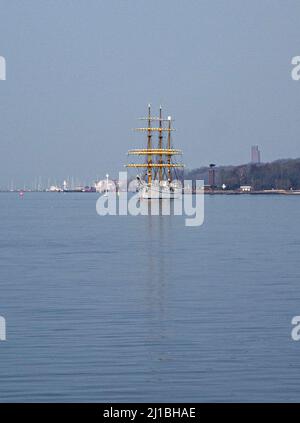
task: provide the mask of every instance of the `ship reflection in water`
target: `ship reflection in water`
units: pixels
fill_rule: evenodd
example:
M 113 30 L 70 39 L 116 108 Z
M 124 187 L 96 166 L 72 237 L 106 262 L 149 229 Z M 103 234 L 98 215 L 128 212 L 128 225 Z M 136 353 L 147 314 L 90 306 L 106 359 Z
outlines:
M 108 216 L 100 218 L 94 211 L 98 194 L 50 195 L 46 193 L 27 193 L 23 202 L 15 195 L 1 193 L 0 198 L 0 228 L 2 236 L 0 262 L 0 314 L 6 317 L 7 341 L 0 344 L 0 401 L 101 401 L 112 402 L 129 401 L 298 401 L 300 394 L 298 373 L 299 344 L 291 340 L 291 317 L 299 314 L 300 270 L 298 265 L 300 236 L 298 209 L 293 196 L 207 196 L 205 222 L 201 227 L 185 227 L 184 216 Z

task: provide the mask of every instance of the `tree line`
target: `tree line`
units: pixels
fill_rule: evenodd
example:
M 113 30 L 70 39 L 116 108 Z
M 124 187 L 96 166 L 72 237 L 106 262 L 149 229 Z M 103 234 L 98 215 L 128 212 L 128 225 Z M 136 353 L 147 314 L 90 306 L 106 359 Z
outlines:
M 234 166 L 219 166 L 215 168 L 215 180 L 216 186 L 220 187 L 224 184 L 229 189 L 237 189 L 242 185 L 251 185 L 253 189 L 258 190 L 281 189 L 300 189 L 300 158 L 298 159 L 283 159 L 268 163 L 252 164 L 252 163 Z M 203 167 L 191 170 L 185 172 L 184 178 L 194 180 L 204 180 L 206 185 L 208 182 L 208 177 L 209 167 Z

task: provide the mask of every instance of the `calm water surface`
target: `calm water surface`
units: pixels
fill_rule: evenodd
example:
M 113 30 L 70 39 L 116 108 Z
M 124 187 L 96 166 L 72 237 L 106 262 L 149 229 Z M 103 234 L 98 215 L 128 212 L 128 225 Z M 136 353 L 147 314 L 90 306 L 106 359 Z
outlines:
M 7 342 L 0 342 L 0 401 L 243 401 L 300 401 L 300 343 L 291 340 L 291 318 L 300 314 L 300 227 L 299 222 L 300 196 L 218 196 L 205 198 L 205 222 L 202 227 L 186 228 L 182 217 L 155 216 L 133 217 L 98 217 L 95 211 L 96 194 L 65 194 L 27 193 L 22 200 L 14 192 L 0 195 L 0 314 L 7 319 Z

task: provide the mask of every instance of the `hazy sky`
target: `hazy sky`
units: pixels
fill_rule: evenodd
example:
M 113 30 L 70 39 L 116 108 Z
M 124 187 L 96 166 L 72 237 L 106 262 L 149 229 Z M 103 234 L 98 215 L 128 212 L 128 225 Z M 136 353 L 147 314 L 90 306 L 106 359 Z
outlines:
M 300 0 L 148 0 L 0 0 L 0 55 L 7 59 L 7 81 L 0 81 L 0 186 L 7 186 L 10 180 L 30 182 L 38 176 L 60 180 L 71 175 L 87 180 L 110 173 L 116 175 L 126 161 L 127 149 L 145 145 L 145 139 L 130 130 L 138 124 L 136 118 L 144 114 L 149 101 L 157 110 L 160 103 L 176 120 L 175 145 L 184 150 L 184 161 L 189 168 L 202 166 L 212 162 L 221 164 L 249 162 L 251 144 L 260 144 L 264 161 L 285 157 L 300 157 L 300 81 L 291 80 L 291 58 L 300 54 Z

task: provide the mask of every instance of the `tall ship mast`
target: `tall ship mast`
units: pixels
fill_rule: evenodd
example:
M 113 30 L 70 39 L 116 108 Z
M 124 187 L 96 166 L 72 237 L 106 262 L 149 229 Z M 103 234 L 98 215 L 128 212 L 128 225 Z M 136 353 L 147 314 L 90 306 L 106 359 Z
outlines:
M 151 106 L 149 103 L 148 108 L 148 116 L 139 119 L 147 122 L 147 126 L 143 127 L 135 128 L 136 131 L 145 132 L 147 135 L 147 141 L 146 148 L 127 151 L 129 156 L 135 156 L 144 157 L 144 163 L 133 163 L 127 164 L 127 168 L 135 168 L 142 169 L 142 175 L 137 176 L 138 184 L 141 197 L 149 199 L 154 198 L 176 198 L 181 192 L 178 170 L 184 168 L 183 164 L 175 161 L 173 157 L 182 155 L 182 151 L 177 149 L 173 148 L 172 143 L 171 134 L 174 130 L 172 126 L 173 119 L 169 115 L 166 120 L 162 114 L 162 107 L 159 108 L 159 117 L 151 116 Z M 154 135 L 158 135 L 156 141 Z

